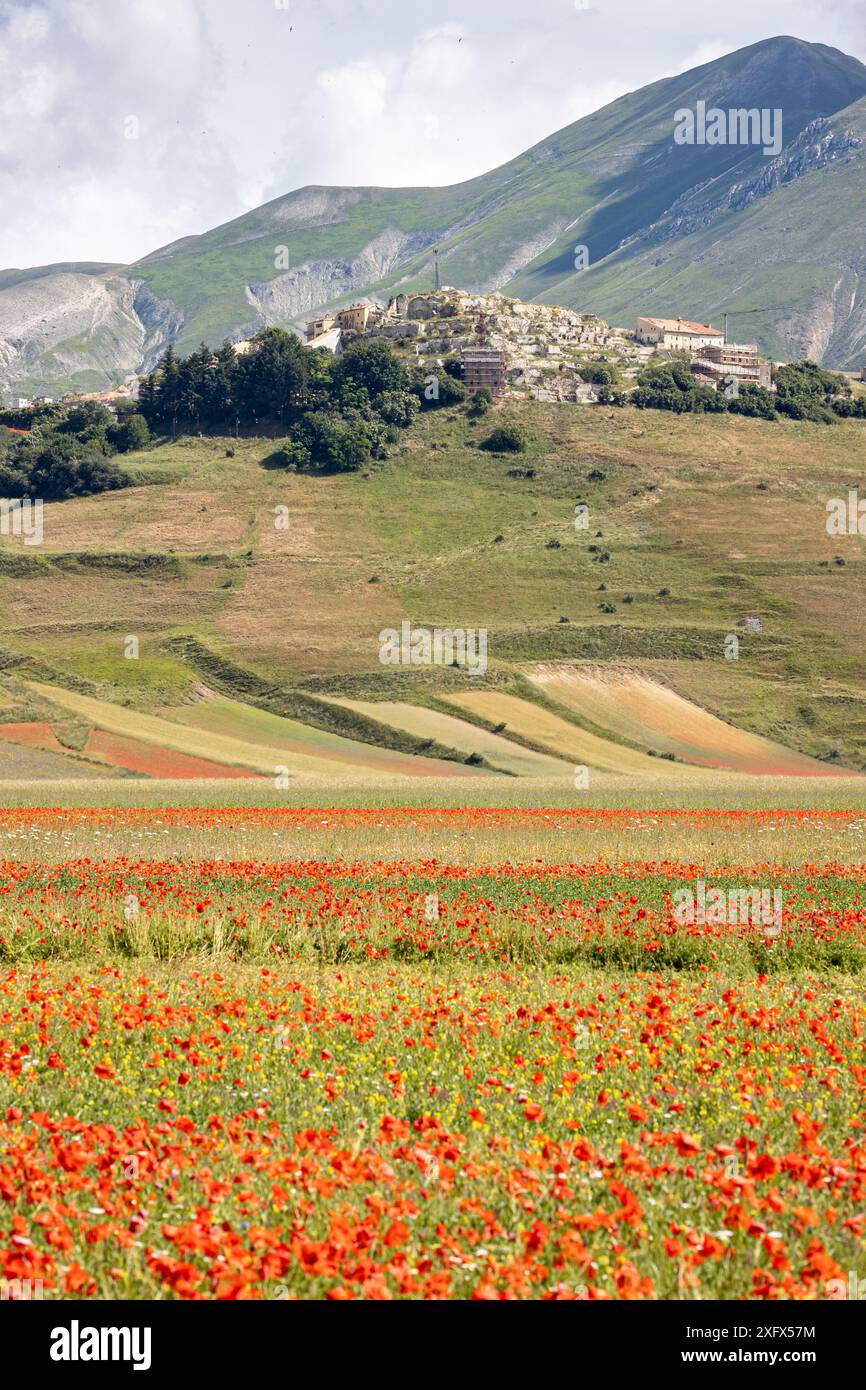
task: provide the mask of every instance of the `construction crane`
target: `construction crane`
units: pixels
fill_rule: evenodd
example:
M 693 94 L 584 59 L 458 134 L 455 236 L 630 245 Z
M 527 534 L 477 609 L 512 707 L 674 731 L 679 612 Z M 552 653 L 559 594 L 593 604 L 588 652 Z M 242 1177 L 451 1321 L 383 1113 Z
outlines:
M 740 311 L 729 311 L 723 313 L 724 323 L 724 336 L 726 345 L 728 341 L 728 319 L 730 315 L 736 317 L 776 311 L 790 308 L 792 306 L 785 304 L 766 306 Z

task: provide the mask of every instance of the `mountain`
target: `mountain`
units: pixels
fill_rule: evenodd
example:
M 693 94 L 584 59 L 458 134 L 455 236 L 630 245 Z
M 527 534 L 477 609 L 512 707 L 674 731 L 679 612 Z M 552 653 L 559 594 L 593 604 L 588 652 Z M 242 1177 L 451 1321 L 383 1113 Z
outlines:
M 817 356 L 830 366 L 855 366 L 866 342 L 863 233 L 866 222 L 866 66 L 827 46 L 779 36 L 633 92 L 565 128 L 493 172 L 453 187 L 400 189 L 305 187 L 202 235 L 184 238 L 127 267 L 78 265 L 0 272 L 0 387 L 28 392 L 109 385 L 152 365 L 170 340 L 185 352 L 201 342 L 244 337 L 266 323 L 298 325 L 315 311 L 365 293 L 380 296 L 432 284 L 433 248 L 439 248 L 442 282 L 585 309 L 628 325 L 639 312 L 707 319 L 731 312 L 731 336 L 756 338 L 773 357 Z M 675 113 L 700 102 L 709 108 L 782 110 L 782 142 L 773 158 L 756 145 L 675 143 Z M 590 268 L 575 273 L 575 248 L 587 247 Z

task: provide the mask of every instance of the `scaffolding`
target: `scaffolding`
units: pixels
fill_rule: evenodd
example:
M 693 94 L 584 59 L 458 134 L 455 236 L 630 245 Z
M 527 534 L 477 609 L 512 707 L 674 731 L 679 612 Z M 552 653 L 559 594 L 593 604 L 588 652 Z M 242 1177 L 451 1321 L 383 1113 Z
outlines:
M 484 347 L 474 347 L 462 349 L 463 381 L 470 395 L 485 387 L 494 394 L 498 394 L 504 385 L 506 361 L 505 353 L 501 350 Z

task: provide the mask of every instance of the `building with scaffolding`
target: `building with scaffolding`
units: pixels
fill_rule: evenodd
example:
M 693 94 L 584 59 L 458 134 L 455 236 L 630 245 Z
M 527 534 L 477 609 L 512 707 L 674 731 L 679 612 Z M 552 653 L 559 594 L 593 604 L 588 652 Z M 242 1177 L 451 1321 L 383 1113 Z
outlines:
M 505 382 L 506 362 L 506 354 L 500 349 L 478 346 L 462 348 L 462 357 L 463 381 L 470 395 L 474 394 L 480 389 L 486 387 L 495 395 L 500 393 Z
M 691 359 L 691 368 L 693 372 L 716 381 L 732 378 L 742 384 L 760 385 L 769 390 L 772 386 L 772 367 L 770 362 L 759 358 L 757 344 L 739 344 L 725 343 L 705 346 Z

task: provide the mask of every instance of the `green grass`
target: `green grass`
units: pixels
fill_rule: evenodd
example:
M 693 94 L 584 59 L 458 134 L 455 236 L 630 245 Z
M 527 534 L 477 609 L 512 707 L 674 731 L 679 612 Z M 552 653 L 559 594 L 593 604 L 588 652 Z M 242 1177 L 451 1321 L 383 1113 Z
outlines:
M 377 633 L 407 618 L 416 625 L 488 628 L 490 667 L 480 686 L 513 690 L 523 661 L 558 659 L 629 663 L 647 670 L 720 717 L 816 757 L 831 754 L 854 769 L 866 766 L 866 643 L 859 608 L 865 565 L 862 537 L 827 537 L 825 501 L 859 484 L 863 423 L 843 422 L 836 427 L 525 403 L 501 405 L 478 424 L 456 409 L 425 415 L 371 474 L 309 479 L 262 467 L 270 440 L 182 439 L 130 457 L 139 487 L 45 506 L 45 544 L 38 552 L 6 537 L 0 543 L 0 617 L 6 668 L 144 710 L 191 699 L 196 679 L 284 716 L 373 742 L 386 741 L 381 727 L 348 723 L 323 697 L 431 701 L 466 687 L 462 672 L 381 667 Z M 486 454 L 475 446 L 502 417 L 519 420 L 532 440 L 520 464 L 536 470 L 532 479 L 509 478 L 515 460 Z M 590 507 L 589 530 L 574 531 L 574 508 L 581 501 Z M 724 660 L 725 639 L 733 632 L 741 642 L 738 662 Z M 274 531 L 273 508 L 289 507 L 289 531 Z M 141 659 L 124 659 L 124 640 L 139 635 Z M 761 616 L 763 633 L 744 631 L 745 615 Z

